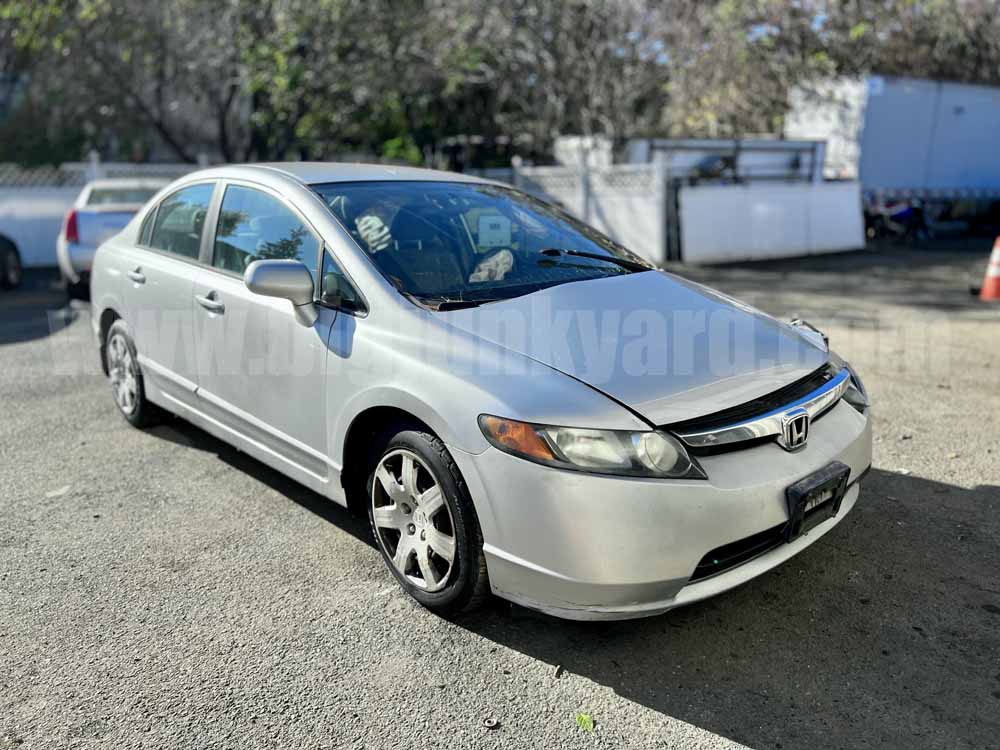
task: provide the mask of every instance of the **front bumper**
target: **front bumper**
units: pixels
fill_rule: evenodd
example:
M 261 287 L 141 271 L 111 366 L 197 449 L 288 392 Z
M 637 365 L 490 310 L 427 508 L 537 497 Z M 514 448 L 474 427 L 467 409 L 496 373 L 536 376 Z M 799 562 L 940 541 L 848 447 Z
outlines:
M 452 451 L 468 483 L 480 517 L 491 584 L 497 596 L 558 616 L 573 619 L 623 619 L 652 615 L 720 593 L 765 572 L 810 545 L 840 522 L 856 503 L 859 492 L 858 480 L 871 464 L 871 420 L 842 401 L 813 424 L 807 447 L 791 454 L 774 443 L 699 458 L 709 477 L 708 481 L 640 479 L 602 476 L 552 469 L 519 459 L 492 448 L 476 455 Z M 788 516 L 784 489 L 835 460 L 851 467 L 850 486 L 839 513 L 788 544 L 779 545 L 742 564 L 717 575 L 688 583 L 697 565 L 709 551 L 786 523 Z

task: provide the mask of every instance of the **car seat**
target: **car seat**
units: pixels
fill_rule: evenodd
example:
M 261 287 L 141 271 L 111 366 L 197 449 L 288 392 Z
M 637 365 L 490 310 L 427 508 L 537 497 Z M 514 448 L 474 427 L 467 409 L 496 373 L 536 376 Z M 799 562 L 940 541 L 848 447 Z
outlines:
M 453 236 L 454 229 L 449 224 L 448 218 L 440 210 L 423 203 L 412 203 L 400 208 L 390 227 L 391 242 L 387 248 L 374 256 L 376 260 L 386 273 L 410 282 L 408 286 L 416 293 L 432 294 L 448 290 L 460 289 L 464 286 L 467 275 L 464 270 L 461 244 L 459 239 Z

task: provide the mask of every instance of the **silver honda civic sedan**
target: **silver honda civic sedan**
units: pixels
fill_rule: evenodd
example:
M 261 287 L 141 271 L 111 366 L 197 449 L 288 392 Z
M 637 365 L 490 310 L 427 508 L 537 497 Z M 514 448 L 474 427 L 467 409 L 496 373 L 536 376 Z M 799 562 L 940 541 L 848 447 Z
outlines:
M 871 424 L 867 392 L 855 371 L 829 349 L 824 335 L 804 321 L 781 322 L 708 288 L 661 271 L 560 209 L 507 186 L 456 174 L 380 166 L 294 163 L 220 167 L 194 173 L 164 188 L 122 231 L 99 248 L 92 271 L 93 327 L 117 407 L 131 424 L 142 428 L 167 411 L 189 421 L 336 502 L 368 515 L 378 549 L 401 588 L 429 609 L 448 616 L 473 607 L 490 593 L 563 618 L 620 619 L 651 615 L 720 593 L 765 572 L 803 550 L 841 521 L 857 502 L 860 480 L 871 465 Z

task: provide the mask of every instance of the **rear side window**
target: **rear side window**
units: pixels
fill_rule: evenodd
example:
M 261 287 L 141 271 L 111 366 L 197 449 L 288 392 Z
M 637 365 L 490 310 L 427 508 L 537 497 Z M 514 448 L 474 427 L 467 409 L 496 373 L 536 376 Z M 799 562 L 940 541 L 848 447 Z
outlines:
M 139 244 L 148 246 L 152 232 L 153 224 L 156 215 L 156 211 L 154 207 L 145 217 L 142 224 L 139 237 Z
M 156 212 L 152 230 L 148 245 L 153 248 L 163 250 L 186 258 L 197 259 L 199 255 L 202 232 L 214 187 L 212 184 L 199 184 L 175 192 L 161 202 Z
M 319 260 L 320 241 L 292 211 L 279 200 L 259 190 L 233 185 L 227 188 L 223 199 L 214 244 L 213 267 L 241 274 L 252 261 L 260 259 L 289 259 L 298 260 L 305 264 L 315 279 Z

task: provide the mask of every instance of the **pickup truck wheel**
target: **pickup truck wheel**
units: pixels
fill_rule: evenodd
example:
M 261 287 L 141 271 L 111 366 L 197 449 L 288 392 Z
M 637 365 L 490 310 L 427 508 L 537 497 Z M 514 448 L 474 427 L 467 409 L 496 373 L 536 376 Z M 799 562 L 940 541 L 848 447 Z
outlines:
M 368 480 L 368 515 L 377 544 L 388 567 L 405 591 L 425 607 L 444 617 L 473 609 L 484 600 L 489 590 L 482 535 L 476 514 L 461 474 L 443 443 L 435 436 L 416 428 L 394 432 L 379 452 Z
M 89 279 L 85 276 L 76 282 L 64 278 L 66 291 L 68 296 L 71 300 L 78 300 L 87 301 L 90 297 L 90 292 Z
M 154 424 L 157 414 L 157 408 L 145 398 L 143 375 L 139 365 L 134 344 L 123 321 L 118 320 L 109 328 L 105 350 L 106 363 L 115 403 L 123 417 L 134 427 L 141 428 Z
M 0 286 L 7 289 L 12 289 L 19 286 L 23 277 L 23 269 L 21 259 L 17 249 L 12 243 L 5 239 L 0 239 Z

